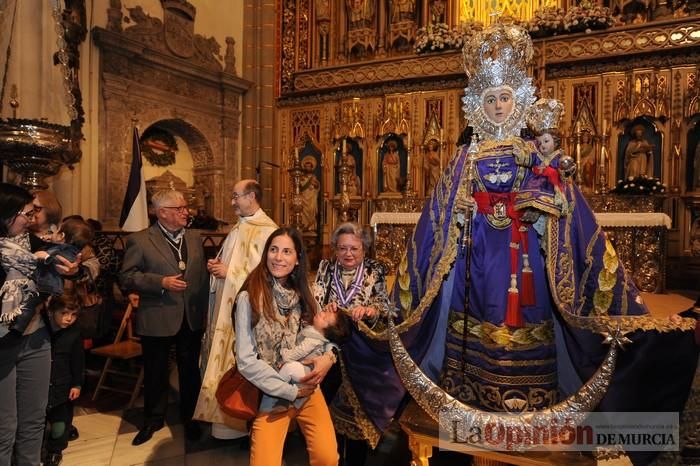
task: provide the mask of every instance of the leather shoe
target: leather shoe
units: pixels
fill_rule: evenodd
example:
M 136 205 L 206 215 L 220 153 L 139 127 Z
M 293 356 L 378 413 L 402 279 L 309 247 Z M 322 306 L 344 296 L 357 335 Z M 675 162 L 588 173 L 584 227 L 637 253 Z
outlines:
M 48 458 L 43 464 L 46 466 L 58 466 L 61 464 L 62 460 L 62 454 L 60 453 L 51 453 Z
M 79 432 L 77 428 L 75 426 L 71 425 L 69 430 L 68 437 L 68 441 L 73 441 L 79 438 Z
M 185 436 L 187 440 L 192 442 L 199 441 L 202 433 L 200 424 L 195 421 L 190 421 L 185 424 Z
M 163 427 L 162 423 L 158 424 L 148 424 L 137 433 L 132 442 L 132 445 L 137 446 L 142 444 L 146 442 L 151 439 L 154 433 L 159 430 Z

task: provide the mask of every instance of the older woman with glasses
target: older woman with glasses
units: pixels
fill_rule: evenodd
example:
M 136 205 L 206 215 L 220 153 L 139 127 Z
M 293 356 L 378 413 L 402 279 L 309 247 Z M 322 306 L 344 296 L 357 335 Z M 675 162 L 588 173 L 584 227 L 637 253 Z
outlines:
M 314 297 L 326 311 L 344 311 L 355 321 L 349 341 L 341 346 L 342 370 L 335 366 L 322 386 L 324 394 L 331 404 L 331 412 L 337 432 L 347 438 L 340 445 L 345 445 L 344 458 L 349 463 L 363 464 L 367 449 L 366 443 L 376 448 L 381 432 L 388 426 L 377 424 L 374 413 L 383 412 L 382 391 L 382 376 L 371 370 L 372 361 L 377 355 L 375 347 L 357 327 L 357 322 L 361 321 L 373 327 L 389 307 L 384 267 L 376 261 L 365 256 L 371 246 L 371 236 L 356 223 L 343 223 L 334 232 L 331 238 L 331 245 L 335 253 L 335 259 L 321 261 L 314 285 Z
M 34 282 L 37 259 L 34 252 L 46 246 L 44 242 L 28 232 L 35 215 L 32 193 L 20 187 L 0 182 L 0 293 L 2 300 L 0 321 L 0 407 L 0 466 L 39 465 L 47 402 L 51 361 L 49 332 L 40 316 L 38 305 L 41 301 Z M 65 276 L 77 273 L 78 265 L 56 256 L 60 263 L 57 267 Z

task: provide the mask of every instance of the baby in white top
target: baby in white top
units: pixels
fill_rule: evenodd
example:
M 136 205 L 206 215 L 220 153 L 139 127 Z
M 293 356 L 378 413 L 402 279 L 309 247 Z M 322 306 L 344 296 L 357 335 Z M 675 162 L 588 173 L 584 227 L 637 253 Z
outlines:
M 329 343 L 339 345 L 345 342 L 350 336 L 350 325 L 346 316 L 338 312 L 326 312 L 320 311 L 315 314 L 311 325 L 305 326 L 299 333 L 297 337 L 297 343 L 295 347 L 281 350 L 282 365 L 278 373 L 291 383 L 297 383 L 312 369 L 301 363 L 304 361 L 322 355 L 327 349 Z M 289 408 L 289 402 L 284 401 L 273 411 Z M 306 399 L 295 400 L 295 406 L 300 407 Z

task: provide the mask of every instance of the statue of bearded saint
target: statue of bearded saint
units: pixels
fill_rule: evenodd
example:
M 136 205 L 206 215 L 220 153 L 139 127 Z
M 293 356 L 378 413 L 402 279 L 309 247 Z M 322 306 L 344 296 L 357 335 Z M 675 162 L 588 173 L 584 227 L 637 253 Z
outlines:
M 371 24 L 374 18 L 374 1 L 370 0 L 346 0 L 346 4 L 349 21 L 349 30 L 358 29 L 371 26 Z

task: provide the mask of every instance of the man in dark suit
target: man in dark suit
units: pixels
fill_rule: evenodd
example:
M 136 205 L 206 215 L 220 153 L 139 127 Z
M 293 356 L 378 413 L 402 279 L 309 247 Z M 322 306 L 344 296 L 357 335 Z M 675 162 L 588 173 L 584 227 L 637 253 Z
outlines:
M 198 440 L 200 435 L 200 427 L 192 418 L 201 382 L 198 364 L 201 340 L 207 306 L 208 276 L 205 256 L 200 236 L 197 232 L 185 230 L 189 214 L 184 196 L 178 191 L 170 190 L 155 192 L 151 199 L 158 220 L 150 227 L 127 237 L 124 260 L 121 271 L 121 282 L 126 291 L 138 293 L 140 302 L 135 321 L 136 333 L 141 336 L 144 366 L 144 425 L 131 444 L 139 445 L 149 440 L 155 431 L 163 427 L 167 402 L 168 380 L 168 357 L 171 346 L 175 343 L 179 375 L 181 415 L 188 440 Z

